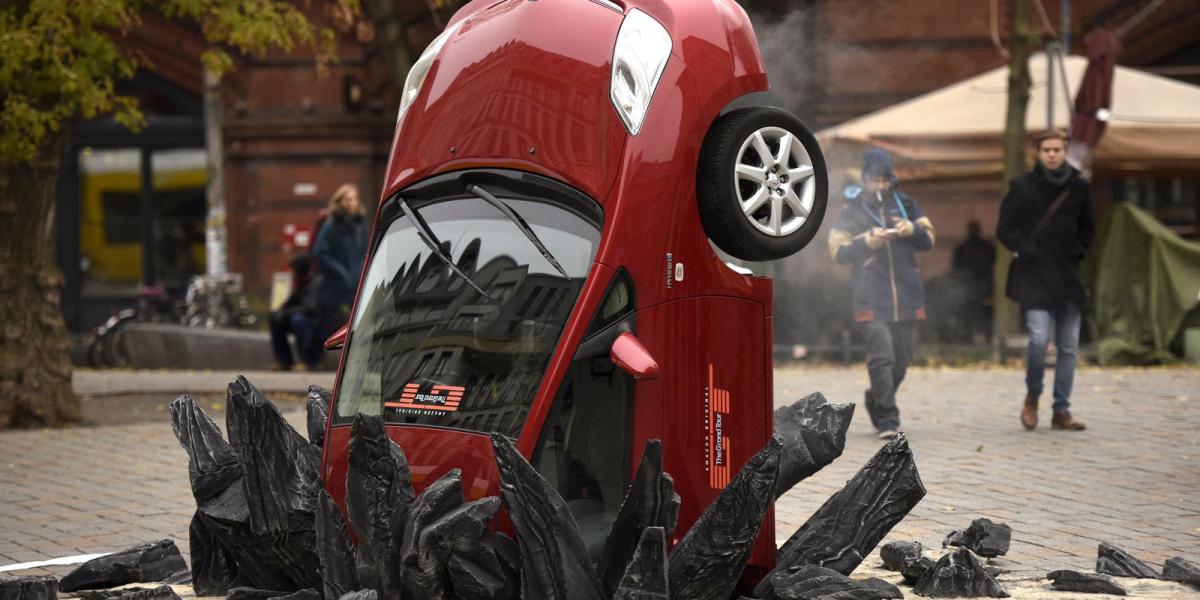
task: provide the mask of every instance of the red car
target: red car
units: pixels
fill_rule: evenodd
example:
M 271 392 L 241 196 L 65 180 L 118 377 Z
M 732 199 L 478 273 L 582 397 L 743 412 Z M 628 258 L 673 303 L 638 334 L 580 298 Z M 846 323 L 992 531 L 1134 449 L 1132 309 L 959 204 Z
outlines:
M 806 127 L 786 110 L 758 105 L 768 85 L 751 24 L 734 0 L 476 0 L 465 6 L 417 61 L 408 76 L 367 263 L 349 325 L 330 340 L 330 347 L 344 346 L 323 458 L 323 474 L 333 496 L 343 503 L 351 420 L 359 412 L 384 416 L 390 435 L 405 451 L 418 491 L 452 468 L 459 468 L 470 499 L 498 494 L 498 476 L 487 431 L 505 433 L 567 502 L 590 550 L 597 558 L 647 439 L 662 439 L 665 470 L 673 475 L 682 503 L 676 536 L 682 535 L 772 431 L 772 282 L 726 262 L 714 248 L 746 261 L 774 259 L 795 253 L 815 235 L 826 209 L 827 177 L 820 149 Z M 751 574 L 774 564 L 774 513 L 766 518 L 749 564 Z

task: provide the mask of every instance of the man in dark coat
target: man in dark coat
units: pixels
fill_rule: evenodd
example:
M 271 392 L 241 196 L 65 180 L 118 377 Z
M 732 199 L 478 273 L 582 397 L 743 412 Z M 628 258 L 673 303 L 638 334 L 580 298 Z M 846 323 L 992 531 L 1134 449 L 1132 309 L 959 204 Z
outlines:
M 830 233 L 829 250 L 836 263 L 852 265 L 851 286 L 855 316 L 867 346 L 867 362 L 871 386 L 865 393 L 865 405 L 881 439 L 892 439 L 900 428 L 900 419 L 896 401 L 896 392 L 905 376 L 915 341 L 915 322 L 925 318 L 924 289 L 914 253 L 932 249 L 935 241 L 934 227 L 914 199 L 897 191 L 891 155 L 881 150 L 873 149 L 865 153 L 862 171 L 863 185 L 847 187 L 846 201 Z
M 997 239 L 1015 254 L 1008 273 L 1006 295 L 1021 306 L 1029 336 L 1026 360 L 1026 395 L 1020 419 L 1025 428 L 1032 430 L 1037 426 L 1039 397 L 1044 387 L 1045 357 L 1052 327 L 1057 344 L 1052 427 L 1056 429 L 1083 430 L 1085 426 L 1070 415 L 1069 404 L 1076 365 L 1082 306 L 1085 296 L 1079 267 L 1095 235 L 1088 183 L 1079 176 L 1079 172 L 1065 162 L 1068 140 L 1063 131 L 1051 131 L 1040 135 L 1035 139 L 1038 161 L 1033 170 L 1013 180 L 1002 204 L 997 229 Z

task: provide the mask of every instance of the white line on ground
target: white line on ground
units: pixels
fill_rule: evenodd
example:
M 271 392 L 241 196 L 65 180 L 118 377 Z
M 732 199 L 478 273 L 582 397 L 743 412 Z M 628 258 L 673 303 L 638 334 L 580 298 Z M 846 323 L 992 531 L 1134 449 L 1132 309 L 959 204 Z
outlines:
M 46 560 L 14 564 L 10 565 L 0 566 L 0 572 L 16 571 L 43 567 L 47 566 L 80 564 L 106 555 L 109 553 L 101 553 L 99 554 L 88 554 L 63 557 Z

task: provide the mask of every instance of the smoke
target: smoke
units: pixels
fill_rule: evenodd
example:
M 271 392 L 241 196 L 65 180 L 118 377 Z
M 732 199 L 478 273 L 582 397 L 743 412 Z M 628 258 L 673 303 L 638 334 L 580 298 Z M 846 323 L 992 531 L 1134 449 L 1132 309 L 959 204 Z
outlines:
M 804 115 L 804 105 L 812 106 L 812 96 L 819 66 L 815 50 L 817 45 L 805 32 L 816 29 L 808 23 L 814 16 L 812 10 L 796 9 L 782 17 L 761 13 L 749 13 L 755 31 L 763 61 L 772 87 L 771 92 L 783 106 L 798 115 Z

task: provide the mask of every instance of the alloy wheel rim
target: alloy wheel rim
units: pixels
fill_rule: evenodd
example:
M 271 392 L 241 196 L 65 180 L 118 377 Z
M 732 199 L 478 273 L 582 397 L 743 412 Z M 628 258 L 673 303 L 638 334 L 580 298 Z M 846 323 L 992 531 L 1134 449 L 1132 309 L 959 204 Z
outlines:
M 815 169 L 810 156 L 797 136 L 780 127 L 766 127 L 757 130 L 745 139 L 739 149 L 735 166 L 735 188 L 740 209 L 744 218 L 759 232 L 772 237 L 785 237 L 796 232 L 807 221 L 815 203 L 816 187 Z

